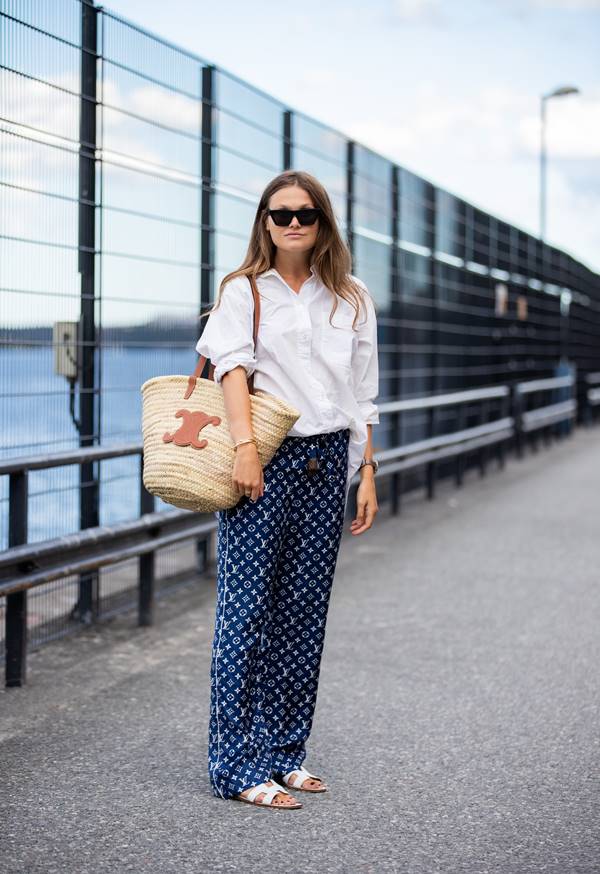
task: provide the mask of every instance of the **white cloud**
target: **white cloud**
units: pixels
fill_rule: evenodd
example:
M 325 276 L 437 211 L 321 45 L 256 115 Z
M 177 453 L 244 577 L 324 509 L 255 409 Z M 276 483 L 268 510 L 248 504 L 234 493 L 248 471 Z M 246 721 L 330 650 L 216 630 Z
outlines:
M 530 4 L 536 7 L 552 9 L 559 9 L 571 11 L 576 11 L 600 9 L 600 0 L 527 0 Z
M 394 0 L 392 8 L 392 15 L 400 19 L 407 21 L 415 21 L 430 18 L 437 15 L 441 10 L 441 5 L 439 0 Z
M 465 11 L 456 5 L 445 4 L 440 0 L 393 0 L 391 7 L 391 18 L 404 24 L 448 25 L 451 20 L 457 21 Z M 600 0 L 493 0 L 488 4 L 483 1 L 479 10 L 475 4 L 469 6 L 467 14 L 472 22 L 479 13 L 485 11 L 486 4 L 512 15 L 525 16 L 532 10 L 551 10 L 573 12 L 582 12 L 600 9 Z
M 170 92 L 160 87 L 150 84 L 134 89 L 126 105 L 128 109 L 143 117 L 176 129 L 198 134 L 200 126 L 200 111 L 198 101 L 181 94 Z
M 554 157 L 574 159 L 600 158 L 600 95 L 587 97 L 583 96 L 555 99 L 547 102 L 547 142 L 548 150 Z M 530 114 L 521 118 L 519 125 L 519 140 L 525 150 L 533 155 L 539 151 L 540 131 L 539 118 Z
M 534 234 L 538 233 L 539 158 L 540 138 L 539 103 L 529 95 L 502 85 L 481 86 L 466 102 L 462 94 L 448 95 L 439 83 L 422 83 L 414 87 L 415 102 L 383 117 L 376 113 L 355 123 L 349 133 L 358 140 L 420 175 L 492 213 Z M 548 232 L 554 243 L 581 258 L 594 269 L 600 269 L 600 201 L 596 193 L 600 180 L 600 92 L 586 96 L 557 99 L 549 102 L 547 122 L 548 168 Z
M 436 83 L 422 83 L 415 86 L 413 104 L 400 114 L 390 113 L 387 118 L 367 116 L 354 124 L 350 133 L 358 140 L 401 162 L 404 156 L 443 151 L 450 157 L 455 154 L 472 158 L 518 160 L 535 157 L 539 154 L 540 132 L 540 116 L 539 101 L 528 94 L 503 85 L 482 86 L 467 101 L 462 94 L 449 95 Z M 547 107 L 547 145 L 555 157 L 578 159 L 600 159 L 600 93 L 549 100 Z

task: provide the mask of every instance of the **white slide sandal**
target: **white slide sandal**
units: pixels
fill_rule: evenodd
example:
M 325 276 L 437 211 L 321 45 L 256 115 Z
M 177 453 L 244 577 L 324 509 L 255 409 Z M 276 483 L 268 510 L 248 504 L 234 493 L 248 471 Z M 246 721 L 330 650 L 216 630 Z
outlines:
M 328 787 L 324 785 L 318 788 L 314 788 L 302 787 L 302 783 L 308 778 L 322 780 L 322 777 L 310 773 L 303 765 L 282 776 L 282 782 L 291 788 L 315 793 L 326 792 Z
M 272 785 L 268 786 L 266 782 L 261 783 L 251 788 L 247 795 L 237 795 L 234 799 L 260 806 L 264 806 L 281 809 L 297 809 L 303 806 L 300 802 L 295 801 L 295 803 L 291 804 L 274 803 L 272 799 L 280 792 L 290 795 L 288 791 L 274 780 L 271 780 Z M 266 794 L 260 801 L 254 800 L 263 792 Z

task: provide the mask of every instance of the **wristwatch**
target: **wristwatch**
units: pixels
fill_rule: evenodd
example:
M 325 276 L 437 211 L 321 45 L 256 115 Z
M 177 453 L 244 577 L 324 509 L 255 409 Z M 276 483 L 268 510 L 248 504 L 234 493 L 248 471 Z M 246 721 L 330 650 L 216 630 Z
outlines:
M 363 466 L 370 465 L 374 468 L 374 473 L 376 473 L 379 467 L 379 463 L 376 459 L 368 460 L 363 457 L 360 464 L 359 471 Z

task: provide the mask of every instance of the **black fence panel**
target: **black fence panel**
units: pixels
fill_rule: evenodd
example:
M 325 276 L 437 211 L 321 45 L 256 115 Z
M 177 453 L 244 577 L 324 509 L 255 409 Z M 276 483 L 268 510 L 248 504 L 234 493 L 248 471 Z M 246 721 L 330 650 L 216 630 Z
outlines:
M 193 371 L 200 310 L 211 302 L 221 278 L 243 259 L 259 193 L 272 177 L 287 167 L 310 171 L 325 184 L 353 255 L 353 271 L 366 282 L 378 306 L 381 402 L 552 377 L 569 362 L 576 368 L 578 412 L 599 393 L 594 378 L 600 371 L 600 277 L 567 254 L 468 203 L 202 59 L 85 0 L 0 0 L 0 417 L 2 424 L 1 458 L 140 440 L 141 383 L 150 376 Z M 28 482 L 27 542 L 44 540 L 99 524 L 116 524 L 139 516 L 138 460 L 130 456 L 76 466 L 30 471 Z M 385 416 L 374 433 L 375 452 L 458 428 L 457 408 L 440 408 L 433 413 L 422 409 Z M 68 610 L 79 620 L 95 616 L 114 582 L 114 599 L 122 600 L 117 568 L 65 581 L 61 592 L 54 583 L 52 617 Z M 0 477 L 0 548 L 9 547 L 9 477 Z M 169 569 L 176 575 L 196 565 L 196 552 L 181 550 Z M 476 425 L 477 415 L 462 411 L 461 427 Z

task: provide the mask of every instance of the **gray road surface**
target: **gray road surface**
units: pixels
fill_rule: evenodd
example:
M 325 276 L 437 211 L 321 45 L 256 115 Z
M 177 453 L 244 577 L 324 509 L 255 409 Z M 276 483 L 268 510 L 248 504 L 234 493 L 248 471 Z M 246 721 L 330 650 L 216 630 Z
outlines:
M 206 765 L 210 649 L 214 614 L 214 584 L 180 592 L 160 605 L 154 629 L 138 629 L 130 616 L 30 654 L 27 688 L 0 691 L 1 794 L 5 809 L 0 820 L 0 871 L 12 874 L 63 874 L 229 872 L 401 872 L 405 874 L 504 874 L 600 872 L 599 802 L 600 600 L 600 432 L 596 428 L 519 462 L 509 458 L 505 472 L 470 473 L 461 492 L 445 484 L 434 502 L 410 496 L 399 519 L 380 514 L 373 529 L 358 538 L 345 534 L 334 581 L 314 727 L 308 745 L 307 768 L 325 776 L 332 790 L 322 795 L 300 794 L 302 810 L 268 810 L 214 797 L 209 789 Z

